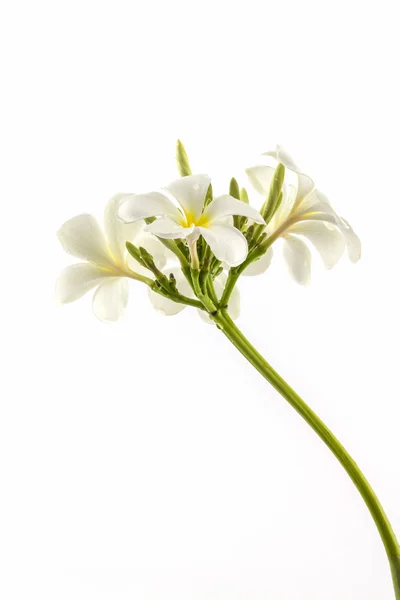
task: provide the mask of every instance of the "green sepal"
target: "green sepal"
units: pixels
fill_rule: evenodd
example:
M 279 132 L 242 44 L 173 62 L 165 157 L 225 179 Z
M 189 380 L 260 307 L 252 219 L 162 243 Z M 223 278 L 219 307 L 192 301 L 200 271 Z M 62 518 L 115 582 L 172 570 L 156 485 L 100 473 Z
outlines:
M 182 177 L 191 175 L 192 173 L 187 153 L 185 148 L 182 142 L 178 138 L 176 145 L 176 160 L 179 172 Z

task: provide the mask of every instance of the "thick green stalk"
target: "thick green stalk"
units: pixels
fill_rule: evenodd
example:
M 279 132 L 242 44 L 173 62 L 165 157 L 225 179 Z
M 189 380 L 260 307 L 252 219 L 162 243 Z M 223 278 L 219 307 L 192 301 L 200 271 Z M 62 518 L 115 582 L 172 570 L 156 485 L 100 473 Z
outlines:
M 400 600 L 400 546 L 386 514 L 374 491 L 356 463 L 339 441 L 322 421 L 303 400 L 268 363 L 250 343 L 236 326 L 225 309 L 217 311 L 212 317 L 215 322 L 225 335 L 243 355 L 260 373 L 288 402 L 302 417 L 334 454 L 353 482 L 364 500 L 375 522 L 387 554 L 391 569 L 396 600 Z

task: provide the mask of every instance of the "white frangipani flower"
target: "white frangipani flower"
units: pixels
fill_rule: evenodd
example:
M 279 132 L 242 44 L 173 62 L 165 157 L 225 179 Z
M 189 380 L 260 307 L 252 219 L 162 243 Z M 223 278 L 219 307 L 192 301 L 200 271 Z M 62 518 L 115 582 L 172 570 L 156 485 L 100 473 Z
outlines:
M 326 268 L 330 269 L 339 261 L 346 247 L 350 261 L 356 263 L 361 256 L 361 244 L 358 237 L 345 219 L 337 215 L 324 194 L 315 188 L 311 178 L 302 173 L 286 151 L 277 145 L 276 151 L 267 153 L 296 174 L 297 186 L 290 185 L 288 194 L 284 185 L 282 189 L 283 196 L 281 204 L 265 230 L 272 244 L 278 237 L 284 240 L 284 256 L 290 273 L 299 284 L 308 285 L 310 278 L 311 256 L 310 250 L 301 238 L 305 238 L 312 243 L 320 255 Z M 274 172 L 272 167 L 261 165 L 246 170 L 249 179 L 255 189 L 266 199 Z M 272 252 L 270 247 L 266 254 L 244 271 L 245 275 L 258 274 L 264 272 L 271 262 Z
M 154 308 L 165 316 L 169 316 L 177 314 L 186 308 L 186 305 L 175 302 L 155 292 L 149 288 L 148 292 L 150 300 Z M 164 274 L 168 276 L 171 272 L 174 276 L 177 284 L 178 291 L 185 296 L 192 298 L 196 298 L 191 287 L 179 267 L 174 266 L 163 269 Z M 235 320 L 239 317 L 240 311 L 240 294 L 238 288 L 235 287 L 230 297 L 228 305 L 228 310 L 231 318 Z M 214 283 L 215 290 L 218 297 L 220 299 L 224 290 L 227 279 L 227 273 L 223 272 L 215 278 Z M 198 310 L 199 315 L 206 323 L 213 323 L 207 312 L 202 310 Z
M 160 269 L 166 264 L 166 255 L 154 248 L 154 242 L 163 248 L 159 242 L 147 234 L 151 241 L 144 239 L 142 231 L 143 223 L 137 223 L 133 226 L 126 226 L 117 217 L 117 210 L 124 195 L 118 194 L 112 198 L 106 207 L 104 217 L 104 233 L 94 216 L 87 214 L 78 215 L 62 225 L 58 232 L 59 239 L 65 251 L 84 261 L 67 267 L 61 272 L 56 285 L 56 299 L 61 304 L 73 302 L 97 286 L 93 299 L 93 312 L 102 321 L 116 321 L 124 312 L 128 299 L 128 279 L 138 279 L 137 272 L 151 278 L 153 276 L 126 253 L 125 241 L 140 237 L 142 246 L 150 245 L 149 250 L 153 253 Z M 128 260 L 132 262 L 133 272 L 128 264 Z
M 204 204 L 207 192 L 211 182 L 209 176 L 200 174 L 187 176 L 174 181 L 165 188 L 166 192 L 176 200 L 177 205 L 164 193 L 156 192 L 140 195 L 133 195 L 127 198 L 122 202 L 118 212 L 119 217 L 126 223 L 131 223 L 145 218 L 160 217 L 147 226 L 146 230 L 161 238 L 172 239 L 182 238 L 187 240 L 189 249 L 193 250 L 193 246 L 201 234 L 209 245 L 216 258 L 226 263 L 230 266 L 236 266 L 242 263 L 247 256 L 248 248 L 246 239 L 240 231 L 233 226 L 232 215 L 239 215 L 248 217 L 260 224 L 264 223 L 263 218 L 255 209 L 229 195 L 217 196 L 204 210 Z

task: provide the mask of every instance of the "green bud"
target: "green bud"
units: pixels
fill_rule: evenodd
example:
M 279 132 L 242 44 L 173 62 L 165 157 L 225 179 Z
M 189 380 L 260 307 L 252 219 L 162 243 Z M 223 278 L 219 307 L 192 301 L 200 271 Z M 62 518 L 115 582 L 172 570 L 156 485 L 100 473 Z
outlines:
M 219 267 L 215 275 L 215 277 L 218 277 L 223 271 L 223 267 L 221 267 L 223 266 Z
M 171 291 L 176 292 L 177 292 L 177 286 L 176 279 L 173 273 L 170 273 L 169 275 L 169 279 L 170 287 Z
M 244 232 L 244 235 L 248 242 L 250 242 L 252 238 L 254 233 L 255 227 L 256 226 L 252 225 Z
M 157 269 L 152 255 L 143 247 L 139 247 L 140 256 L 142 264 L 143 264 L 150 270 L 154 272 Z
M 281 196 L 281 192 L 285 174 L 285 168 L 280 162 L 275 170 L 273 178 L 270 185 L 269 192 L 268 196 L 261 209 L 260 212 L 264 219 L 267 224 L 270 222 L 276 211 L 282 198 Z
M 191 175 L 192 173 L 189 162 L 188 156 L 185 148 L 182 142 L 178 138 L 176 146 L 176 160 L 179 172 L 182 177 Z
M 142 265 L 144 265 L 144 264 L 141 257 L 140 251 L 133 244 L 128 241 L 126 243 L 126 247 L 130 255 L 138 262 Z
M 249 198 L 247 192 L 245 188 L 241 188 L 240 191 L 240 200 L 245 203 L 248 204 L 249 204 Z
M 236 179 L 234 178 L 232 178 L 230 182 L 229 193 L 230 195 L 236 199 L 240 200 L 240 193 L 239 186 Z

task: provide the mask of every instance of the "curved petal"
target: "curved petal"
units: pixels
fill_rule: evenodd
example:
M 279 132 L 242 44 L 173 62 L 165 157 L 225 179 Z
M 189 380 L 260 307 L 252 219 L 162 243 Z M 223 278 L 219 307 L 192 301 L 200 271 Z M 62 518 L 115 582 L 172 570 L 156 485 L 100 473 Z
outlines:
M 247 276 L 254 276 L 262 274 L 268 269 L 272 260 L 273 254 L 273 250 L 271 246 L 260 258 L 252 263 L 243 271 L 242 275 Z
M 128 301 L 128 283 L 126 279 L 122 278 L 112 278 L 99 286 L 94 295 L 92 307 L 94 313 L 98 319 L 104 322 L 114 322 L 118 320 L 124 312 Z
M 158 192 L 153 192 L 148 194 L 138 195 L 133 195 L 126 197 L 121 203 L 118 210 L 118 216 L 123 222 L 128 223 L 134 222 L 142 219 L 159 216 L 167 216 L 179 223 L 184 219 L 182 214 L 166 195 Z
M 165 316 L 172 316 L 179 313 L 186 308 L 186 305 L 175 302 L 159 294 L 148 288 L 148 292 L 149 298 L 154 309 L 155 309 L 159 312 Z
M 361 242 L 359 238 L 354 231 L 346 219 L 339 217 L 343 225 L 342 227 L 338 226 L 340 230 L 346 239 L 347 249 L 348 254 L 349 258 L 352 263 L 356 263 L 361 257 Z
M 69 220 L 62 225 L 57 234 L 64 250 L 68 253 L 80 259 L 100 265 L 112 267 L 115 266 L 113 259 L 108 250 L 106 238 L 97 221 L 92 215 L 86 214 L 81 214 Z
M 261 166 L 256 166 L 246 169 L 246 173 L 248 177 L 250 182 L 256 191 L 264 197 L 268 195 L 270 186 L 275 170 L 274 168 L 263 165 L 259 165 Z
M 300 173 L 300 170 L 288 152 L 283 148 L 279 145 L 276 145 L 276 150 L 264 153 L 263 155 L 272 157 L 282 164 L 287 168 L 297 173 Z
M 297 192 L 296 188 L 290 184 L 287 191 L 284 186 L 282 189 L 283 197 L 281 203 L 276 212 L 272 220 L 268 226 L 268 231 L 272 232 L 286 220 L 290 213 L 292 213 L 296 198 Z
M 311 256 L 310 250 L 305 243 L 295 236 L 288 235 L 283 238 L 284 244 L 283 254 L 289 271 L 293 278 L 301 285 L 305 286 L 309 284 L 310 280 Z
M 337 227 L 344 237 L 346 243 L 347 251 L 349 258 L 352 263 L 356 263 L 361 257 L 361 242 L 359 238 L 346 220 L 336 215 L 318 213 L 320 214 L 314 214 L 308 219 L 323 221 L 331 223 Z
M 224 195 L 218 197 L 210 203 L 204 212 L 203 217 L 205 221 L 214 222 L 217 220 L 230 215 L 236 215 L 248 217 L 257 223 L 265 224 L 264 220 L 257 210 L 247 204 L 228 195 Z
M 85 263 L 79 263 L 67 267 L 62 271 L 57 280 L 56 285 L 56 303 L 61 304 L 69 303 L 78 299 L 100 283 L 106 278 L 114 276 L 114 274 L 96 265 Z
M 160 218 L 154 221 L 150 224 L 146 226 L 145 231 L 152 233 L 160 237 L 167 239 L 172 239 L 185 238 L 192 233 L 194 226 L 189 227 L 184 227 L 175 221 L 167 217 L 163 217 L 165 218 Z
M 163 189 L 167 190 L 179 203 L 183 209 L 189 222 L 195 222 L 199 219 L 202 212 L 207 191 L 211 182 L 210 176 L 203 174 L 197 174 L 183 177 L 172 182 Z
M 123 200 L 132 195 L 119 193 L 113 196 L 106 206 L 104 214 L 104 227 L 109 247 L 112 254 L 117 262 L 123 263 L 126 255 L 126 241 L 131 241 L 133 244 L 137 235 L 143 228 L 143 222 L 137 222 L 130 224 L 123 223 L 118 217 L 118 209 Z
M 347 221 L 343 218 L 337 215 L 326 196 L 318 190 L 315 190 L 306 201 L 308 208 L 301 213 L 303 220 L 317 220 L 331 223 L 337 227 L 344 237 L 346 242 L 347 250 L 350 261 L 354 263 L 360 259 L 361 255 L 361 242 Z
M 247 240 L 239 230 L 231 226 L 217 223 L 219 224 L 211 224 L 209 228 L 201 227 L 198 228 L 211 249 L 216 258 L 227 264 L 231 267 L 241 264 L 247 257 L 248 249 Z
M 301 208 L 303 201 L 314 191 L 315 185 L 313 181 L 310 177 L 303 173 L 298 173 L 298 183 L 296 197 L 293 208 L 294 212 L 299 207 Z
M 343 254 L 346 245 L 344 237 L 340 231 L 335 227 L 327 227 L 323 221 L 304 221 L 296 224 L 289 229 L 290 234 L 296 234 L 304 236 L 313 244 L 320 255 L 326 268 L 329 269 L 336 265 Z

